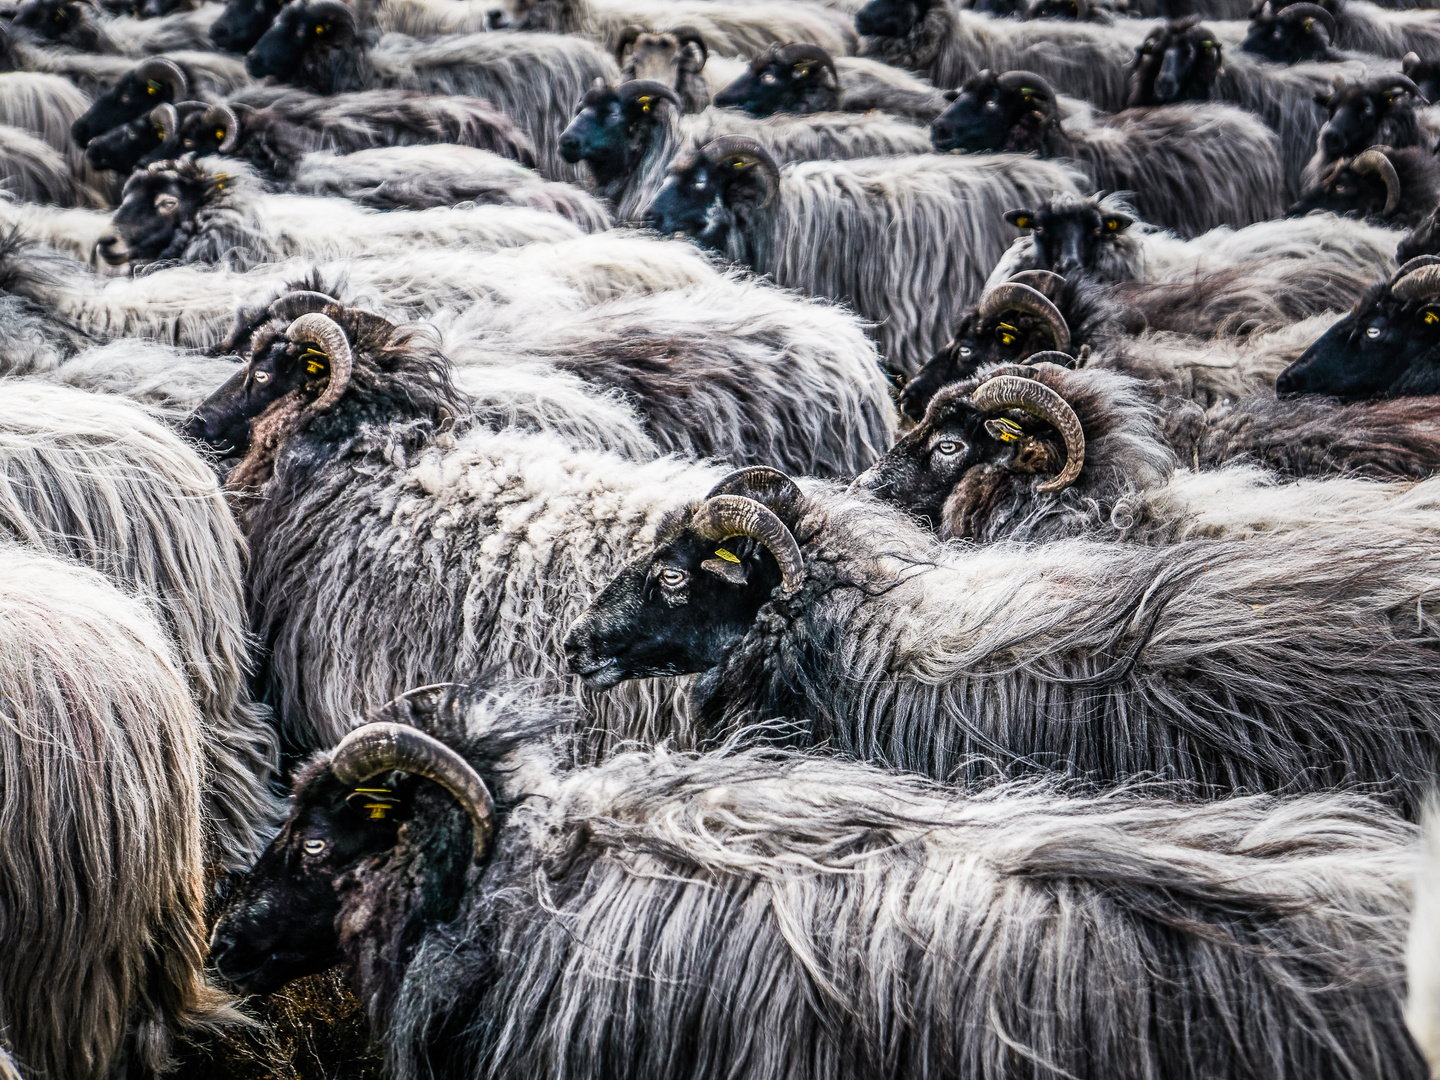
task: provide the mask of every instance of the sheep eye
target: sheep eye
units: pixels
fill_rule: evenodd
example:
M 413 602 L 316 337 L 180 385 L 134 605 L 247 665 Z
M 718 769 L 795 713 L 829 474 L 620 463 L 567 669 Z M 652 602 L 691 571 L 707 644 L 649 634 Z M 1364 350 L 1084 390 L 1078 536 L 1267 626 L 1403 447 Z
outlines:
M 773 85 L 778 81 L 773 73 L 766 71 L 761 77 L 761 82 L 766 85 Z
M 1376 339 L 1380 337 L 1382 333 L 1381 328 L 1377 326 L 1370 326 L 1365 332 L 1368 339 Z
M 958 441 L 948 439 L 939 441 L 935 446 L 935 451 L 944 456 L 952 456 L 958 453 L 960 449 L 960 445 Z
M 688 577 L 687 572 L 673 568 L 667 568 L 662 570 L 659 576 L 663 585 L 672 588 L 676 588 L 684 584 Z
M 321 839 L 311 839 L 304 842 L 302 846 L 306 855 L 315 856 L 321 854 L 327 846 L 325 841 Z
M 263 371 L 257 371 L 253 373 L 253 378 L 256 383 L 262 385 L 268 382 L 271 377 L 270 373 Z
M 963 346 L 959 350 L 959 355 L 963 358 L 969 358 L 972 354 L 972 348 Z
M 179 204 L 179 200 L 172 194 L 162 193 L 156 196 L 154 203 L 157 210 L 162 213 L 167 213 L 171 212 L 177 208 Z

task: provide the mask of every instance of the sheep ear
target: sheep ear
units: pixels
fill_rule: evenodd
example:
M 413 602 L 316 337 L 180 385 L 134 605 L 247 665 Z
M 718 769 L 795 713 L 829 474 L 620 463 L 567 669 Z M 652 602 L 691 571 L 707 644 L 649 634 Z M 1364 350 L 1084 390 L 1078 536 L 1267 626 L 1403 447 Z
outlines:
M 1022 229 L 1027 229 L 1031 228 L 1033 221 L 1033 214 L 1027 210 L 1013 210 L 1005 212 L 1004 220 L 1013 226 Z
M 1024 437 L 1025 433 L 1018 423 L 1004 418 L 987 419 L 984 425 L 987 433 L 997 440 L 1003 442 L 1014 442 Z
M 393 789 L 382 787 L 365 787 L 354 789 L 346 798 L 346 803 L 349 808 L 368 820 L 387 821 L 402 806 L 402 800 Z
M 948 102 L 953 102 L 959 95 L 961 91 L 955 89 L 944 90 L 942 97 Z
M 748 571 L 745 564 L 735 554 L 724 548 L 718 548 L 715 553 L 717 557 L 702 561 L 701 568 L 736 586 L 742 586 L 748 583 Z

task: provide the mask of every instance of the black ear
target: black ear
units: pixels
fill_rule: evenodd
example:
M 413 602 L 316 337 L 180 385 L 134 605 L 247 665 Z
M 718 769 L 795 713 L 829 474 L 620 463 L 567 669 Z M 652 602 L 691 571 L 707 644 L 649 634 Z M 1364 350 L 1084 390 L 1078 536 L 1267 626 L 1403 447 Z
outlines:
M 702 560 L 701 568 L 736 586 L 744 586 L 748 581 L 748 569 L 746 563 L 737 555 L 726 548 L 720 547 L 715 550 L 716 557 Z
M 958 89 L 950 89 L 943 92 L 943 98 L 948 102 L 952 102 L 959 96 L 960 92 Z
M 1028 229 L 1032 227 L 1034 216 L 1033 212 L 1026 210 L 1012 210 L 1005 213 L 1004 220 L 1013 226 L 1023 229 Z
M 985 429 L 990 436 L 1001 442 L 1013 442 L 1023 438 L 1025 433 L 1021 426 L 1013 421 L 1005 418 L 992 418 L 985 421 L 984 425 Z

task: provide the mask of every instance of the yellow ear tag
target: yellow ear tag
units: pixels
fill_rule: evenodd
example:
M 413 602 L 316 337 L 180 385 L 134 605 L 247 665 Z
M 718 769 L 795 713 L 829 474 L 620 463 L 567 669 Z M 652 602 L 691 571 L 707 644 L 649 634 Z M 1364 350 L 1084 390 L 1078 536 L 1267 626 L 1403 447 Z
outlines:
M 224 129 L 217 129 L 215 132 L 215 137 L 219 140 L 223 141 L 225 137 L 225 133 Z
M 1434 309 L 1426 309 L 1422 315 L 1423 322 L 1427 325 L 1434 325 L 1440 322 L 1440 316 Z
M 717 548 L 714 553 L 717 557 L 732 563 L 738 564 L 742 561 L 731 552 L 724 548 Z
M 1016 227 L 1021 228 L 1027 228 L 1030 224 L 1030 220 L 1028 216 L 1021 216 L 1016 218 L 1015 223 Z
M 157 94 L 160 88 L 159 84 L 153 81 L 147 81 L 146 90 L 148 94 L 152 95 Z
M 1305 32 L 1309 32 L 1313 29 L 1314 23 L 1314 19 L 1307 19 L 1304 24 L 1303 28 Z
M 400 802 L 389 789 L 381 788 L 368 789 L 364 788 L 355 788 L 352 794 L 378 796 L 379 798 L 361 802 L 360 807 L 369 812 L 368 817 L 373 820 L 385 820 L 387 812 Z
M 992 434 L 1005 442 L 1016 441 L 1023 437 L 1024 431 L 1012 421 L 1004 418 L 997 418 L 988 427 Z

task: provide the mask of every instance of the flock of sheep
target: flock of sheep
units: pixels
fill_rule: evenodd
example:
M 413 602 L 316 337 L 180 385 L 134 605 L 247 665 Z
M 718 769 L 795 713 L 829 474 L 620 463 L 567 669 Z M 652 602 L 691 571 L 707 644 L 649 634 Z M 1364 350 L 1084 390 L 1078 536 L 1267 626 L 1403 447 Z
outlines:
M 1440 91 L 1440 9 L 1345 0 L 504 0 L 26 0 L 0 8 L 0 1080 L 605 1078 L 609 1080 L 1407 1080 L 1440 1075 L 1440 816 L 1440 607 Z

